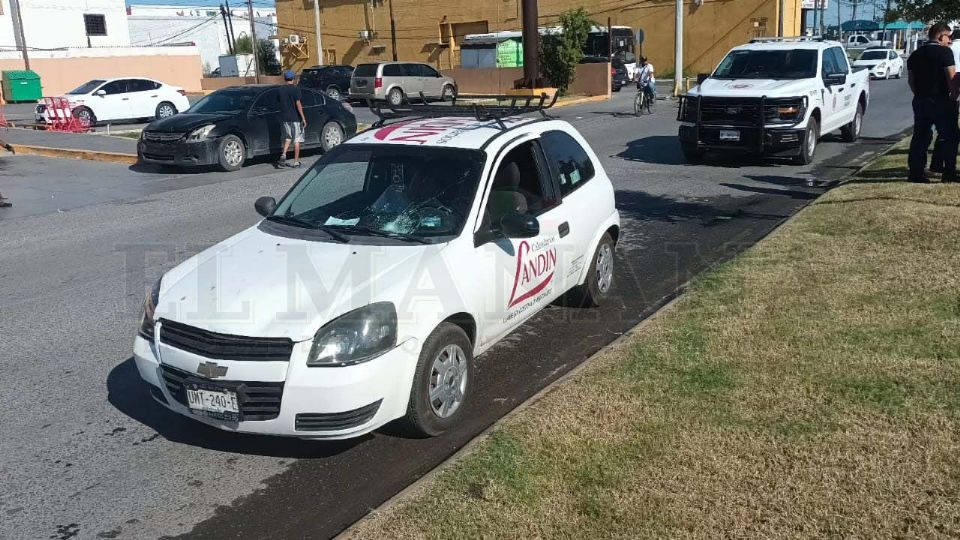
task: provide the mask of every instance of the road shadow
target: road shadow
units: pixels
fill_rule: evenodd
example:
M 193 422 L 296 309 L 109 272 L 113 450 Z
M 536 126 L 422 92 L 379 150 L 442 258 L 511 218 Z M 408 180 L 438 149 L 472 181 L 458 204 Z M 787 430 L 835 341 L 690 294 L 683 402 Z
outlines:
M 706 152 L 700 164 L 690 164 L 682 154 L 677 137 L 673 136 L 652 136 L 628 142 L 625 150 L 613 156 L 627 161 L 665 165 L 682 165 L 695 166 L 699 165 L 735 169 L 750 166 L 762 165 L 768 167 L 778 167 L 788 162 L 781 158 L 767 158 L 746 153 L 736 154 Z
M 757 192 L 758 197 L 732 197 L 728 196 L 712 197 L 707 203 L 693 200 L 684 201 L 653 195 L 639 191 L 619 190 L 615 192 L 616 205 L 622 217 L 644 221 L 654 221 L 670 223 L 698 221 L 705 226 L 711 226 L 741 218 L 776 221 L 784 219 L 787 215 L 752 212 L 749 208 L 760 201 L 759 195 L 768 193 Z M 775 194 L 783 194 L 783 191 L 771 190 Z
M 345 441 L 312 441 L 294 438 L 242 434 L 219 430 L 170 411 L 150 397 L 149 384 L 141 379 L 133 358 L 129 358 L 110 371 L 107 379 L 108 401 L 119 411 L 130 418 L 154 430 L 162 437 L 172 442 L 218 451 L 249 455 L 303 459 L 329 458 L 350 450 L 373 436 L 371 435 Z
M 232 173 L 224 171 L 216 165 L 208 165 L 192 167 L 184 167 L 173 165 L 149 164 L 139 162 L 128 167 L 129 171 L 141 174 L 168 175 L 173 174 L 188 176 L 205 174 L 214 172 L 227 175 Z M 271 164 L 277 170 L 283 169 L 277 165 L 279 154 L 273 154 L 247 159 L 244 163 L 243 168 L 263 164 Z M 322 156 L 323 151 L 320 147 L 315 149 L 302 150 L 300 154 L 302 161 L 307 158 Z M 309 166 L 303 163 L 302 170 L 306 170 Z M 292 163 L 292 149 L 288 161 Z

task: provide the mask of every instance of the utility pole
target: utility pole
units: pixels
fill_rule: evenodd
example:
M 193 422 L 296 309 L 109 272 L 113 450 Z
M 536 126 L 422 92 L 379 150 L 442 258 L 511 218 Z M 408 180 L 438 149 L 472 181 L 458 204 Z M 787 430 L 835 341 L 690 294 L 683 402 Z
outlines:
M 248 0 L 248 11 L 250 22 L 252 46 L 254 67 L 255 81 L 258 85 L 261 82 L 258 55 L 259 49 L 256 35 L 254 13 L 252 0 Z
M 389 10 L 390 26 L 391 37 L 392 51 L 392 57 L 393 61 L 398 61 L 396 35 L 396 29 L 393 8 L 392 4 L 392 0 L 388 0 L 389 4 L 388 5 Z
M 784 0 L 779 0 L 778 9 L 779 16 L 778 17 L 778 37 L 784 37 L 784 14 L 785 4 Z
M 226 38 L 228 47 L 228 51 L 230 55 L 234 55 L 234 52 L 230 37 L 230 33 L 227 21 L 226 11 L 222 3 L 220 6 L 220 12 L 224 23 L 224 27 L 226 34 Z
M 539 60 L 538 56 L 539 42 L 539 32 L 538 27 L 539 21 L 537 0 L 522 0 L 522 37 L 523 47 L 524 77 L 521 88 L 533 89 L 539 87 Z
M 16 17 L 14 18 L 15 30 L 20 43 L 19 44 L 22 51 L 22 55 L 24 63 L 24 70 L 30 70 L 30 64 L 23 26 L 21 10 L 19 0 L 11 0 L 11 9 L 16 10 Z
M 676 0 L 675 13 L 675 77 L 674 96 L 680 96 L 682 92 L 683 64 L 683 0 Z
M 314 0 L 315 24 L 316 47 L 318 58 L 318 65 L 323 67 L 324 63 L 322 44 L 321 29 L 321 21 L 319 0 Z
M 825 29 L 826 7 L 826 0 L 818 0 L 819 4 L 819 37 L 825 37 Z
M 232 23 L 232 12 L 229 5 L 229 1 L 225 0 L 226 11 L 227 15 L 228 29 L 228 39 L 230 46 L 231 54 L 236 54 L 236 39 Z

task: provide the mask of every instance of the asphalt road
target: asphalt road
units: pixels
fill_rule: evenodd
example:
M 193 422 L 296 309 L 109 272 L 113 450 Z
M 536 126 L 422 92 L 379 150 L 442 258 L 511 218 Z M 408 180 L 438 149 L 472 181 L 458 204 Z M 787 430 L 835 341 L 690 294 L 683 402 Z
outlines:
M 591 142 L 615 184 L 624 230 L 618 250 L 616 298 L 601 310 L 582 310 L 551 306 L 477 361 L 475 414 L 458 430 L 436 439 L 409 440 L 386 429 L 362 439 L 332 444 L 221 433 L 167 412 L 149 398 L 130 357 L 143 292 L 160 273 L 190 255 L 258 221 L 251 202 L 261 195 L 280 195 L 298 174 L 257 164 L 240 174 L 148 175 L 120 167 L 29 157 L 0 157 L 0 191 L 34 188 L 36 197 L 68 182 L 86 182 L 91 188 L 62 192 L 68 202 L 20 216 L 7 214 L 0 227 L 0 389 L 0 538 L 142 538 L 183 535 L 200 538 L 330 537 L 440 463 L 488 425 L 649 314 L 695 274 L 742 251 L 823 191 L 805 187 L 805 179 L 828 182 L 844 175 L 910 125 L 907 92 L 904 82 L 874 82 L 874 104 L 865 121 L 865 140 L 855 146 L 826 141 L 813 168 L 761 162 L 683 165 L 675 140 L 675 107 L 662 101 L 654 117 L 627 116 L 631 97 L 627 91 L 611 102 L 557 110 L 557 116 L 571 120 Z M 69 202 L 80 191 L 90 196 L 76 205 Z

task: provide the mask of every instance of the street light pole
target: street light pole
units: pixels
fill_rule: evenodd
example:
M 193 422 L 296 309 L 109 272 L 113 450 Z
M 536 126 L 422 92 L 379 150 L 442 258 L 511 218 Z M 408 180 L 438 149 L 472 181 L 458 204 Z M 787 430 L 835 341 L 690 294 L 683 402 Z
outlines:
M 538 27 L 539 21 L 537 0 L 522 0 L 522 33 L 523 51 L 524 71 L 523 88 L 537 88 L 539 77 L 539 63 L 538 52 L 539 32 Z
M 683 64 L 683 0 L 676 0 L 675 15 L 675 73 L 675 77 L 674 96 L 680 96 L 682 92 Z
M 257 84 L 261 83 L 258 54 L 258 49 L 259 49 L 256 35 L 254 14 L 252 0 L 248 0 L 248 12 L 250 21 L 251 33 L 252 47 L 254 67 L 255 80 Z
M 321 27 L 321 21 L 319 0 L 314 0 L 315 25 L 316 47 L 318 58 L 318 65 L 323 66 L 324 62 L 322 46 Z

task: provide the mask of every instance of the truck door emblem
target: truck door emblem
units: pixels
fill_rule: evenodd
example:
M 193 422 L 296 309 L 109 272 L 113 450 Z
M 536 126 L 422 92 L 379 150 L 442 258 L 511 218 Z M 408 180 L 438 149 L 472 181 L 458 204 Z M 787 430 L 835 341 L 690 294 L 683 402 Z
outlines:
M 226 375 L 228 368 L 225 366 L 221 366 L 213 362 L 201 362 L 198 366 L 197 373 L 205 377 L 210 379 L 222 377 Z

